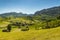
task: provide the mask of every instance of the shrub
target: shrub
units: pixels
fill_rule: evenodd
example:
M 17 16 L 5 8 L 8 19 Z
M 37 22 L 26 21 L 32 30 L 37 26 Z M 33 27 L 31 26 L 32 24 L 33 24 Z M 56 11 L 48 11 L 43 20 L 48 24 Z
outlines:
M 7 29 L 3 29 L 2 32 L 9 32 Z
M 21 31 L 28 31 L 30 29 L 27 28 L 23 28 L 25 29 L 21 29 Z
M 26 28 L 22 28 L 21 31 L 28 31 L 29 29 L 28 25 Z

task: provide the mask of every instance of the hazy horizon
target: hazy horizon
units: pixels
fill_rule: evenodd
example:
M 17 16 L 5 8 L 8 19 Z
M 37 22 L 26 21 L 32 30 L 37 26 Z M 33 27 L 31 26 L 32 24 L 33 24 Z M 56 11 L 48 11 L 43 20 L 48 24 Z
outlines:
M 27 14 L 33 14 L 37 11 L 48 8 L 56 6 L 60 6 L 60 0 L 0 0 L 0 15 L 1 13 L 12 12 L 21 12 Z

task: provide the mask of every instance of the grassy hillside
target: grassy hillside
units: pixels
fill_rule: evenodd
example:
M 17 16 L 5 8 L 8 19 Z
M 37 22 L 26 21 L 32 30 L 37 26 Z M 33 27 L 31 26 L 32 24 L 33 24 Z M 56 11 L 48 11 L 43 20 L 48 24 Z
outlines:
M 23 31 L 20 31 L 20 29 L 13 29 L 10 33 L 8 32 L 3 32 L 5 33 L 1 32 L 1 28 L 0 31 L 1 36 L 0 34 L 0 40 L 60 40 L 60 27 L 58 27 L 56 28 L 48 29 L 36 30 Z
M 33 15 L 31 14 L 27 15 L 27 14 L 18 13 L 14 12 L 2 14 L 0 14 L 0 40 L 60 40 L 60 26 L 59 28 L 60 24 L 60 11 L 59 13 L 60 9 L 60 5 L 59 7 L 55 7 L 43 10 L 39 11 L 38 11 L 34 14 Z

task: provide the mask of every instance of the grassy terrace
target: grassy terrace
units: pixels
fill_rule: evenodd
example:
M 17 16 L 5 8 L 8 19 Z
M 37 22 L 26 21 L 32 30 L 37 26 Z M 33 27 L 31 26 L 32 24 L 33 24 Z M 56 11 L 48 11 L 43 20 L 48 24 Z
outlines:
M 47 29 L 35 30 L 24 31 L 20 31 L 20 29 L 16 29 L 18 28 L 15 29 L 11 29 L 13 30 L 10 32 L 2 32 L 0 28 L 0 40 L 60 40 L 60 27 L 56 27 L 58 28 Z

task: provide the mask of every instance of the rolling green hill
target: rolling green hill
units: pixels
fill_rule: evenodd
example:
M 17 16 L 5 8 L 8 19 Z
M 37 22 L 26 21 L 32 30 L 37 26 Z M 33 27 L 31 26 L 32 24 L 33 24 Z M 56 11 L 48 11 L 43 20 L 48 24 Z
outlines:
M 5 23 L 7 25 L 13 23 L 13 22 L 18 22 L 19 23 L 20 22 L 20 23 L 25 23 L 26 22 L 27 24 L 29 23 L 27 23 L 28 19 L 30 23 L 29 24 L 31 24 L 31 22 L 34 22 L 34 25 L 31 26 L 32 27 L 32 26 L 36 26 L 38 29 L 39 27 L 45 28 L 47 25 L 50 26 L 48 28 L 50 28 L 51 27 L 52 28 L 52 27 L 57 27 L 60 26 L 60 6 L 57 6 L 57 7 L 47 8 L 47 9 L 44 9 L 40 11 L 36 11 L 35 14 L 23 14 L 23 13 L 16 13 L 17 12 L 3 13 L 3 14 L 0 14 L 0 26 L 1 26 L 1 24 L 5 26 Z M 52 24 L 54 24 L 52 25 Z M 21 20 L 22 19 L 22 20 Z M 30 26 L 29 27 L 30 27 Z

